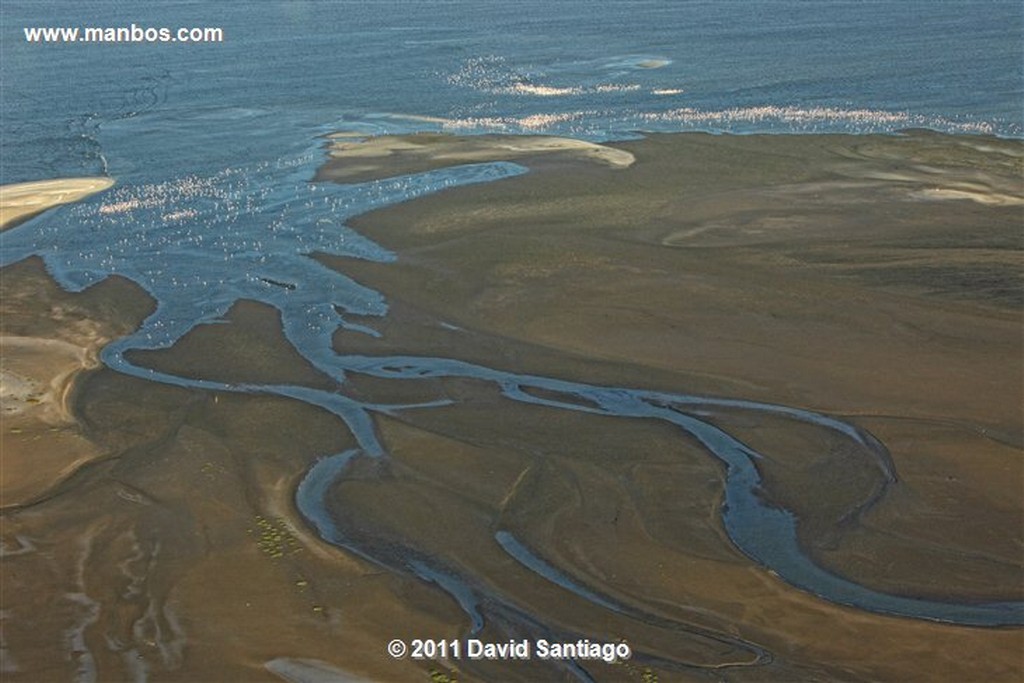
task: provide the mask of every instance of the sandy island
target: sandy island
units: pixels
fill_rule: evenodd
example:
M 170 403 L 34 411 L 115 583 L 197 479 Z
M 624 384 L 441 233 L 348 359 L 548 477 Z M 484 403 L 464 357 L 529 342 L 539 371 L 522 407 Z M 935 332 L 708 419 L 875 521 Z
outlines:
M 456 165 L 494 161 L 519 161 L 534 165 L 543 159 L 582 160 L 614 168 L 627 168 L 635 161 L 633 155 L 622 149 L 569 138 L 546 136 L 479 135 L 471 137 L 432 133 L 392 136 L 362 137 L 347 132 L 330 136 L 329 161 L 318 170 L 315 180 L 355 183 L 420 172 Z
M 52 207 L 77 201 L 113 186 L 115 181 L 109 178 L 88 177 L 86 178 L 70 178 L 34 181 L 0 186 L 0 230 L 8 229 Z
M 522 151 L 523 139 L 410 136 L 369 140 L 334 151 L 318 177 L 351 183 L 471 161 L 514 159 L 534 172 L 496 183 L 452 190 L 360 217 L 355 228 L 400 255 L 386 266 L 318 254 L 317 258 L 387 295 L 390 315 L 360 322 L 380 329 L 380 339 L 342 330 L 334 340 L 340 353 L 431 355 L 592 383 L 760 400 L 833 413 L 869 429 L 887 444 L 900 478 L 865 515 L 849 516 L 850 507 L 879 489 L 878 471 L 820 431 L 771 418 L 726 411 L 714 418 L 764 453 L 765 495 L 799 514 L 801 542 L 822 565 L 882 591 L 950 600 L 1022 599 L 1022 482 L 1021 142 L 918 133 L 902 136 L 662 136 L 603 147 L 628 164 Z M 383 653 L 390 638 L 467 638 L 471 621 L 456 600 L 435 585 L 324 545 L 295 512 L 294 487 L 317 459 L 354 447 L 346 429 L 323 410 L 282 398 L 192 391 L 144 382 L 102 369 L 74 374 L 104 341 L 137 325 L 154 305 L 136 286 L 114 277 L 75 296 L 58 290 L 35 259 L 3 269 L 4 356 L 17 351 L 3 398 L 19 408 L 3 426 L 4 490 L 14 482 L 3 516 L 4 639 L 0 651 L 5 680 L 62 680 L 90 672 L 103 679 L 322 681 L 334 680 L 537 681 L 569 675 L 542 662 L 394 660 Z M 556 634 L 628 641 L 640 655 L 626 663 L 586 665 L 597 681 L 911 681 L 1018 680 L 1024 672 L 1020 628 L 971 628 L 879 615 L 836 605 L 793 589 L 734 549 L 721 528 L 722 470 L 717 462 L 667 424 L 602 417 L 509 402 L 489 384 L 468 380 L 380 381 L 354 374 L 340 386 L 288 348 L 275 309 L 241 301 L 219 323 L 200 326 L 170 349 L 133 355 L 133 362 L 176 374 L 330 388 L 378 405 L 449 399 L 446 407 L 376 417 L 391 462 L 381 472 L 368 462 L 330 490 L 330 512 L 380 554 L 416 551 L 472 577 L 479 592 L 493 597 L 482 639 L 522 637 L 515 614 L 528 614 Z M 511 531 L 549 562 L 621 609 L 609 610 L 525 569 L 494 543 L 496 530 Z M 67 455 L 53 428 L 88 445 L 83 457 Z M 54 460 L 43 468 L 9 464 L 28 457 Z

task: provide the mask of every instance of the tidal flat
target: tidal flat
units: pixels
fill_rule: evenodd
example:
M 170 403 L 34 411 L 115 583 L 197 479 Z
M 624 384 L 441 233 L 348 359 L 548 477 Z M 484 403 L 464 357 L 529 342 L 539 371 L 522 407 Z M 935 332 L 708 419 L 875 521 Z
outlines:
M 294 350 L 273 306 L 241 300 L 216 324 L 200 324 L 170 348 L 129 352 L 130 363 L 165 375 L 215 381 L 240 390 L 204 390 L 145 380 L 84 362 L 58 400 L 25 403 L 2 423 L 4 680 L 337 680 L 857 681 L 1016 680 L 1024 674 L 1020 603 L 1024 600 L 1022 233 L 1024 146 L 1020 141 L 909 131 L 898 136 L 664 134 L 605 146 L 517 145 L 515 140 L 422 136 L 340 142 L 317 176 L 318 183 L 390 176 L 469 161 L 510 159 L 530 169 L 521 176 L 441 192 L 362 215 L 349 225 L 398 256 L 389 264 L 315 253 L 316 260 L 385 295 L 388 315 L 361 321 L 377 336 L 342 327 L 332 338 L 337 355 L 366 359 L 365 370 L 330 376 Z M 884 612 L 819 595 L 740 548 L 724 517 L 730 466 L 672 420 L 612 415 L 603 403 L 619 387 L 660 393 L 648 408 L 702 421 L 756 452 L 757 496 L 765 509 L 789 511 L 801 554 L 823 571 L 878 595 L 932 604 L 1005 604 L 1018 623 L 968 624 Z M 35 366 L 14 338 L 40 339 L 71 360 L 138 326 L 156 304 L 133 283 L 113 277 L 76 295 L 59 290 L 36 259 L 3 269 L 4 366 L 27 377 Z M 389 640 L 472 638 L 496 642 L 525 637 L 628 642 L 635 656 L 619 663 L 392 659 L 384 651 Z M 386 455 L 355 455 L 308 500 L 296 495 L 317 465 L 361 446 L 343 422 L 320 406 L 243 389 L 248 385 L 296 386 L 337 394 L 372 409 L 372 426 Z M 418 378 L 399 367 L 374 368 L 372 359 L 420 359 Z M 448 359 L 501 374 L 435 370 L 429 359 Z

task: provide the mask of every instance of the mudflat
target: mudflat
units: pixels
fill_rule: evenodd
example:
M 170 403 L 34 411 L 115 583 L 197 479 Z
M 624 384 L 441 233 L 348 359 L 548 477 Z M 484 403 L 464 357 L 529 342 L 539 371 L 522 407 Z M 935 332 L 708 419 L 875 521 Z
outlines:
M 870 431 L 886 445 L 895 473 L 894 483 L 816 429 L 738 411 L 715 419 L 762 454 L 763 497 L 796 513 L 803 550 L 830 571 L 886 593 L 953 601 L 1022 600 L 1022 590 L 1022 331 L 1022 153 L 1021 142 L 910 131 L 900 136 L 759 136 L 665 135 L 614 145 L 637 159 L 629 168 L 610 168 L 547 158 L 527 160 L 532 173 L 485 185 L 456 189 L 364 215 L 352 225 L 401 256 L 388 267 L 320 257 L 387 295 L 398 310 L 416 311 L 419 326 L 403 326 L 397 311 L 384 322 L 382 343 L 342 333 L 338 350 L 466 358 L 519 371 L 616 386 L 639 386 L 787 405 L 837 416 Z M 622 482 L 605 484 L 645 512 L 644 523 L 674 535 L 684 557 L 700 546 L 692 525 L 706 523 L 721 499 L 714 487 L 701 499 L 692 489 L 715 478 L 715 463 L 672 482 L 652 464 L 667 452 L 638 440 L 618 451 Z M 828 638 L 781 602 L 760 615 L 791 645 Z M 1020 671 L 1020 631 L 973 631 L 971 643 L 988 642 L 1003 671 Z M 887 633 L 899 643 L 904 623 L 883 617 L 843 615 L 836 627 L 870 622 L 856 639 Z M 599 445 L 569 446 L 600 428 L 579 426 L 552 448 L 579 451 L 579 460 L 609 468 Z M 562 553 L 576 569 L 615 555 L 625 546 L 616 542 Z M 574 476 L 581 506 L 614 497 L 592 476 Z M 934 645 L 922 645 L 932 663 L 917 661 L 895 677 L 925 676 L 938 655 Z M 532 547 L 575 546 L 572 533 L 552 530 Z M 713 592 L 743 603 L 722 580 L 713 579 Z M 633 561 L 634 585 L 653 585 Z M 866 657 L 880 668 L 862 676 L 882 677 L 884 656 Z M 575 505 L 567 502 L 547 514 L 559 518 Z M 598 516 L 579 513 L 579 524 L 596 525 Z M 838 649 L 819 661 L 847 661 Z
M 132 354 L 132 363 L 174 375 L 333 389 L 368 406 L 445 401 L 445 406 L 373 414 L 387 460 L 359 460 L 324 491 L 324 510 L 362 555 L 326 543 L 296 508 L 296 492 L 311 467 L 356 445 L 342 422 L 314 406 L 275 396 L 194 390 L 148 382 L 94 366 L 95 349 L 145 318 L 154 303 L 133 284 L 112 278 L 77 295 L 59 291 L 35 260 L 4 269 L 4 357 L 17 359 L 2 428 L 4 641 L 0 661 L 6 680 L 151 677 L 162 680 L 562 680 L 575 674 L 565 661 L 393 660 L 384 649 L 393 637 L 627 641 L 636 655 L 628 661 L 579 664 L 599 681 L 695 681 L 718 675 L 737 681 L 1014 680 L 1024 674 L 1022 628 L 965 626 L 859 610 L 795 588 L 738 550 L 722 525 L 724 465 L 667 422 L 612 417 L 511 401 L 488 382 L 462 376 L 407 380 L 359 374 L 329 378 L 290 348 L 273 308 L 242 300 L 220 322 L 199 326 L 171 348 Z M 349 182 L 472 161 L 511 159 L 532 169 L 523 176 L 444 192 L 362 216 L 352 227 L 398 254 L 396 263 L 376 264 L 317 253 L 316 258 L 386 295 L 388 316 L 360 322 L 381 333 L 337 332 L 338 353 L 449 358 L 514 373 L 791 407 L 834 416 L 877 436 L 889 458 L 886 469 L 828 431 L 779 414 L 724 406 L 703 416 L 761 453 L 762 499 L 794 513 L 801 550 L 831 573 L 889 595 L 965 604 L 1023 600 L 1021 246 L 1023 143 L 918 131 L 898 136 L 760 136 L 662 135 L 605 146 L 622 164 L 597 163 L 609 153 L 500 153 L 517 141 L 418 138 L 412 168 L 402 154 L 354 154 L 352 175 L 335 155 L 320 176 Z M 7 355 L 23 338 L 62 359 L 45 378 L 28 355 Z M 426 581 L 414 568 L 435 563 L 450 569 L 477 599 L 459 601 L 441 573 Z M 74 437 L 84 454 L 67 458 L 60 440 Z M 405 149 L 409 142 L 384 139 L 374 149 Z M 536 391 L 553 402 L 578 399 Z

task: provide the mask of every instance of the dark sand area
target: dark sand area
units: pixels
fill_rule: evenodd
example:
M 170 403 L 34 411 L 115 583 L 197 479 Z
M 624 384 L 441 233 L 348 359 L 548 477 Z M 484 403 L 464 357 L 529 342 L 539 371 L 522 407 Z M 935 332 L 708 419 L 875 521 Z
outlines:
M 67 409 L 43 414 L 42 390 L 2 420 L 3 638 L 0 661 L 4 681 L 72 680 L 82 670 L 108 680 L 226 681 L 233 680 L 529 681 L 572 680 L 568 670 L 540 662 L 418 662 L 384 655 L 390 638 L 468 638 L 471 617 L 439 586 L 387 568 L 411 557 L 436 559 L 484 594 L 484 640 L 549 636 L 629 642 L 638 655 L 627 663 L 584 665 L 597 681 L 1013 681 L 1024 677 L 1024 629 L 967 627 L 882 615 L 834 604 L 793 588 L 734 548 L 721 524 L 723 465 L 668 423 L 591 415 L 509 401 L 490 383 L 469 379 L 388 380 L 352 373 L 344 384 L 313 369 L 284 339 L 275 309 L 240 301 L 220 324 L 200 326 L 169 350 L 133 354 L 132 362 L 174 374 L 241 383 L 288 383 L 333 390 L 374 405 L 450 399 L 450 406 L 376 415 L 388 461 L 360 460 L 328 494 L 331 517 L 385 567 L 323 543 L 295 510 L 295 487 L 317 459 L 355 446 L 343 423 L 319 408 L 279 397 L 188 390 L 129 378 L 86 362 L 60 392 Z M 870 431 L 886 445 L 897 476 L 890 482 L 876 464 L 824 429 L 756 411 L 721 409 L 706 417 L 763 453 L 764 498 L 794 511 L 805 552 L 829 570 L 886 593 L 962 602 L 1024 599 L 1022 243 L 1024 143 L 917 132 L 902 136 L 755 136 L 665 135 L 611 146 L 636 158 L 628 167 L 588 148 L 514 154 L 532 173 L 489 184 L 455 189 L 359 217 L 352 227 L 398 254 L 397 263 L 378 264 L 323 255 L 316 258 L 386 295 L 391 309 L 385 318 L 360 320 L 382 337 L 341 330 L 334 339 L 339 353 L 432 356 L 588 383 L 755 400 L 832 414 Z M 13 337 L 61 342 L 55 353 L 93 358 L 99 345 L 139 324 L 154 303 L 132 284 L 114 278 L 76 295 L 59 291 L 35 260 L 3 269 L 4 365 L 32 379 Z M 335 155 L 320 178 L 376 177 L 503 155 L 443 137 L 415 140 L 415 159 L 401 158 L 408 141 L 375 141 L 387 154 L 355 156 L 353 176 Z M 494 539 L 497 532 L 509 532 L 584 590 L 574 593 L 517 563 Z M 436 142 L 450 158 L 429 154 Z

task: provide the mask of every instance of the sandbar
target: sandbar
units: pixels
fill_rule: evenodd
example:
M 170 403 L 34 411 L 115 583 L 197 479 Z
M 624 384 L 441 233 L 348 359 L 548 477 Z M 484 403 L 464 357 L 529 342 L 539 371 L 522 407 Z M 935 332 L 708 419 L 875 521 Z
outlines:
M 424 133 L 408 135 L 385 135 L 361 138 L 344 133 L 333 136 L 329 149 L 330 161 L 318 170 L 315 180 L 354 183 L 431 170 L 456 165 L 493 161 L 536 160 L 546 157 L 588 161 L 613 168 L 626 168 L 634 162 L 633 156 L 625 150 L 571 138 L 548 136 L 518 136 L 496 135 L 463 136 L 435 133 Z
M 78 201 L 88 196 L 112 187 L 115 182 L 112 178 L 98 177 L 84 177 L 41 180 L 10 184 L 0 186 L 0 230 L 9 229 L 50 208 Z

